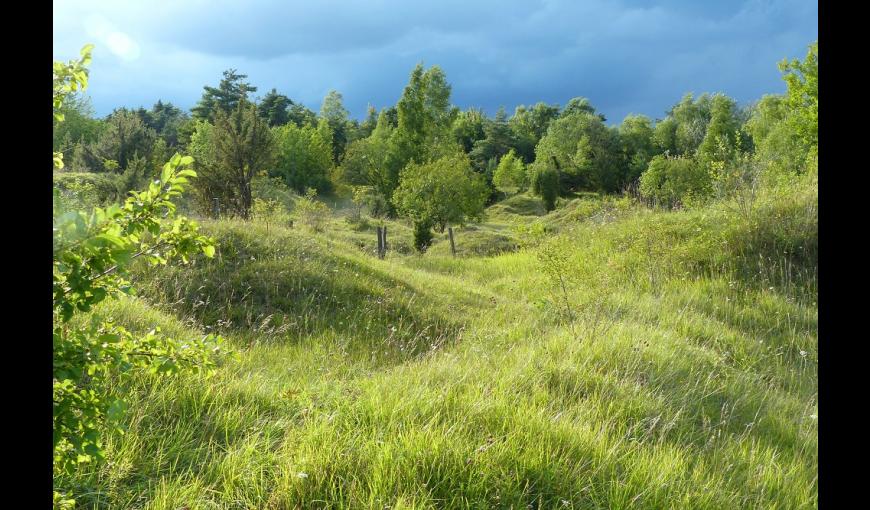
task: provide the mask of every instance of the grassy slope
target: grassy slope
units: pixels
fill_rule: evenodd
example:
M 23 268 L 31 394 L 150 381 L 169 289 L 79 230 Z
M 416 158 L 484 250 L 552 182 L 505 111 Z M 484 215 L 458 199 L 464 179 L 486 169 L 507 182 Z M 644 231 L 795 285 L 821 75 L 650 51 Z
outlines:
M 206 224 L 220 242 L 218 259 L 189 268 L 165 270 L 142 279 L 143 300 L 108 303 L 98 311 L 143 328 L 158 322 L 178 336 L 220 329 L 241 352 L 208 381 L 190 375 L 170 382 L 141 378 L 134 381 L 128 434 L 108 439 L 108 461 L 101 469 L 75 476 L 84 504 L 108 508 L 757 508 L 812 508 L 817 504 L 817 310 L 815 304 L 816 191 L 811 184 L 800 193 L 764 197 L 748 219 L 724 205 L 693 211 L 654 213 L 615 202 L 579 198 L 545 217 L 534 200 L 518 196 L 492 207 L 487 223 L 456 232 L 461 255 L 501 238 L 511 251 L 518 240 L 510 225 L 538 220 L 562 235 L 572 266 L 570 301 L 579 321 L 571 328 L 532 248 L 499 255 L 451 258 L 443 238 L 423 257 L 391 251 L 385 261 L 374 258 L 374 227 L 354 229 L 341 219 L 332 220 L 324 234 L 229 222 Z M 393 246 L 411 243 L 408 227 L 389 222 Z

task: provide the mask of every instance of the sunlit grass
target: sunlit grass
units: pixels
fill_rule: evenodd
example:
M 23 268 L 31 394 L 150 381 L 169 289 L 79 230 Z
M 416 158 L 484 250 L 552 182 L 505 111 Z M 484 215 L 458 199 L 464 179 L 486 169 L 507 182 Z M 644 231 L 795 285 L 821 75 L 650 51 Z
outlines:
M 392 249 L 383 261 L 374 257 L 374 224 L 358 229 L 340 217 L 330 219 L 323 233 L 231 221 L 207 222 L 205 228 L 220 241 L 215 261 L 140 275 L 141 298 L 107 303 L 96 311 L 140 330 L 158 325 L 175 336 L 222 332 L 240 352 L 210 379 L 189 375 L 170 380 L 141 376 L 124 389 L 132 403 L 125 434 L 107 438 L 107 463 L 69 478 L 83 507 L 116 508 L 813 508 L 817 506 L 817 405 L 816 208 L 814 183 L 782 196 L 761 197 L 752 216 L 745 218 L 724 203 L 680 212 L 652 212 L 627 202 L 581 197 L 542 217 L 529 196 L 493 207 L 485 223 L 456 231 L 459 248 L 502 235 L 515 239 L 511 226 L 519 219 L 546 221 L 551 232 L 561 232 L 574 275 L 569 292 L 578 319 L 571 328 L 533 247 L 513 247 L 500 255 L 463 250 L 455 259 L 442 238 L 423 256 Z M 397 244 L 411 239 L 408 226 L 389 220 L 388 231 Z

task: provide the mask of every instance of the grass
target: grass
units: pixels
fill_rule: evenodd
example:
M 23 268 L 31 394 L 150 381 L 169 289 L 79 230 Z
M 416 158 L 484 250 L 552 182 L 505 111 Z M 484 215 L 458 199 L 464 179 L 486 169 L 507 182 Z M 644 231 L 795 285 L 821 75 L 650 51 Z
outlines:
M 95 311 L 141 330 L 157 324 L 175 336 L 222 332 L 240 353 L 208 380 L 191 375 L 159 380 L 143 374 L 123 388 L 132 402 L 126 435 L 107 438 L 107 462 L 60 481 L 76 488 L 81 507 L 162 509 L 251 508 L 813 508 L 817 506 L 817 426 L 816 187 L 811 181 L 789 191 L 761 196 L 751 217 L 744 217 L 726 202 L 679 212 L 652 211 L 616 200 L 578 197 L 545 216 L 530 196 L 516 196 L 492 206 L 485 222 L 455 231 L 460 257 L 453 258 L 442 238 L 423 256 L 393 248 L 383 261 L 374 257 L 374 219 L 367 228 L 332 217 L 323 233 L 226 221 L 204 223 L 220 243 L 216 260 L 145 274 L 139 279 L 142 298 L 108 302 Z M 576 324 L 569 325 L 534 248 L 518 249 L 513 224 L 543 221 L 570 263 L 570 303 L 578 313 Z M 394 248 L 411 239 L 407 225 L 386 222 Z M 510 250 L 474 249 L 504 242 Z

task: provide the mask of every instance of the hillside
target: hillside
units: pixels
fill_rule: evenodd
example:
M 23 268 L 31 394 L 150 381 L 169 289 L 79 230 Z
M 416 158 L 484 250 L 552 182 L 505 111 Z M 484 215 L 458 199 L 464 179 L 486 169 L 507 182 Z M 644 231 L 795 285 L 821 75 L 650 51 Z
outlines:
M 203 229 L 217 238 L 217 255 L 189 266 L 139 271 L 139 297 L 104 303 L 94 312 L 141 331 L 156 324 L 178 338 L 220 331 L 237 351 L 212 377 L 189 375 L 157 380 L 143 374 L 132 384 L 126 434 L 109 438 L 105 463 L 61 480 L 80 491 L 79 506 L 103 508 L 741 508 L 812 508 L 817 506 L 817 187 L 814 177 L 781 192 L 765 190 L 749 213 L 729 202 L 674 212 L 653 211 L 626 199 L 585 196 L 563 201 L 548 215 L 537 198 L 517 195 L 488 208 L 485 221 L 455 229 L 458 257 L 453 258 L 443 234 L 423 256 L 412 253 L 410 226 L 387 220 L 389 250 L 384 261 L 375 258 L 375 224 L 349 224 L 345 211 L 333 211 L 324 232 L 228 220 L 204 221 Z

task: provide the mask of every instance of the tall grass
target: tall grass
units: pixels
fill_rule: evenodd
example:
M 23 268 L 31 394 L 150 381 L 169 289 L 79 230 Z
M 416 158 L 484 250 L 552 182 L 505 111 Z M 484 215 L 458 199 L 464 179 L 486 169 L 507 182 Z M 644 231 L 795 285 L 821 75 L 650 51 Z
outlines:
M 582 197 L 543 217 L 523 198 L 512 213 L 502 204 L 477 231 L 509 233 L 512 222 L 541 220 L 560 233 L 568 283 L 563 295 L 576 314 L 570 322 L 556 301 L 534 244 L 497 255 L 452 257 L 433 248 L 424 256 L 392 251 L 381 261 L 368 249 L 374 238 L 336 219 L 321 234 L 231 221 L 207 222 L 205 228 L 218 238 L 219 252 L 213 261 L 140 275 L 141 298 L 107 303 L 95 311 L 141 329 L 158 324 L 178 336 L 217 331 L 227 334 L 239 353 L 211 381 L 192 376 L 160 381 L 144 374 L 125 390 L 133 401 L 125 434 L 107 438 L 107 462 L 61 481 L 77 486 L 82 507 L 170 509 L 189 508 L 813 508 L 817 506 L 817 202 L 814 182 L 807 180 L 786 193 L 760 193 L 750 215 L 725 202 L 678 212 L 651 211 L 640 206 Z M 409 232 L 400 222 L 387 222 L 397 241 Z

